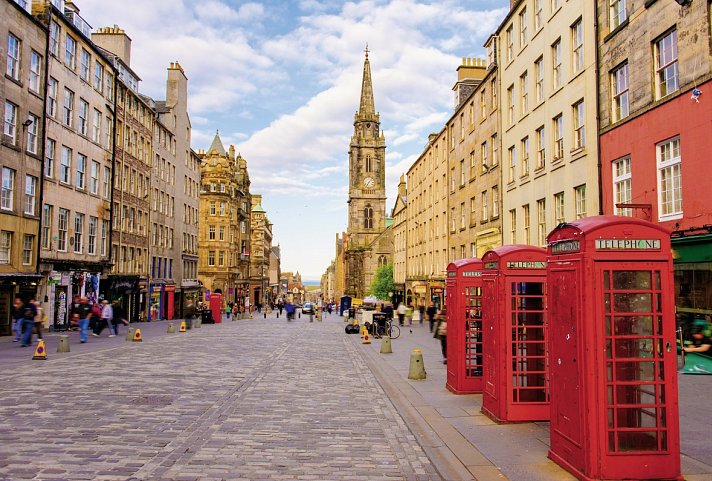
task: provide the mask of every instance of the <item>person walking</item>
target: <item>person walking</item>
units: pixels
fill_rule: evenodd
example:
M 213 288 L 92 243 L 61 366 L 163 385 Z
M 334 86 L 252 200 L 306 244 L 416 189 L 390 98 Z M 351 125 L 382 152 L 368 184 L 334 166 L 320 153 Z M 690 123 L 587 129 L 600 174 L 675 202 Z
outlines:
M 101 304 L 100 318 L 96 325 L 94 330 L 91 334 L 95 337 L 99 337 L 105 326 L 109 328 L 109 337 L 114 337 L 112 325 L 113 316 L 113 312 L 107 300 L 103 300 Z
M 437 315 L 437 322 L 435 328 L 435 333 L 433 337 L 439 339 L 441 343 L 441 349 L 443 357 L 443 364 L 447 364 L 447 322 L 446 309 L 444 306 Z
M 407 311 L 407 308 L 403 302 L 402 302 L 398 304 L 397 311 L 398 321 L 400 326 L 404 326 L 405 315 Z
M 36 314 L 34 318 L 34 329 L 36 333 L 39 340 L 43 340 L 42 332 L 42 328 L 44 323 L 46 319 L 43 309 L 37 299 L 33 298 L 28 301 L 35 306 Z
M 280 299 L 277 304 L 278 314 L 280 317 L 282 314 L 282 313 L 284 306 L 283 301 Z
M 230 316 L 232 311 L 231 306 L 228 304 L 225 309 L 226 320 L 228 321 L 230 320 Z
M 30 299 L 22 306 L 22 319 L 21 323 L 22 329 L 21 347 L 27 347 L 32 344 L 32 336 L 34 328 L 34 320 L 37 315 L 37 311 L 35 306 Z
M 13 342 L 20 342 L 22 335 L 22 329 L 23 309 L 24 303 L 20 297 L 15 297 L 13 304 L 12 317 L 13 321 L 12 326 L 12 331 L 14 334 Z
M 88 332 L 87 332 L 93 315 L 92 308 L 89 304 L 87 298 L 83 297 L 85 298 L 80 298 L 79 303 L 76 308 L 76 313 L 78 317 L 78 325 L 80 333 L 80 343 L 86 343 L 88 338 L 87 337 Z
M 118 336 L 118 327 L 119 323 L 128 326 L 129 324 L 127 320 L 123 309 L 120 304 L 118 300 L 114 300 L 111 304 L 112 313 L 113 319 L 113 324 L 114 334 Z
M 435 323 L 435 318 L 437 311 L 435 307 L 433 302 L 431 301 L 426 311 L 426 314 L 428 318 L 430 330 L 431 334 L 433 332 Z
M 417 307 L 413 310 L 412 321 L 413 323 L 417 322 L 421 324 L 422 324 L 422 313 L 419 307 Z
M 239 308 L 237 304 L 233 304 L 232 309 L 233 320 L 237 320 L 237 316 L 239 312 Z
M 289 301 L 288 300 L 285 306 L 285 309 L 287 317 L 287 320 L 290 321 L 294 319 L 295 309 L 294 305 Z
M 186 324 L 186 330 L 190 330 L 192 328 L 194 320 L 196 313 L 196 309 L 194 304 L 192 300 L 188 298 L 184 311 L 184 316 Z

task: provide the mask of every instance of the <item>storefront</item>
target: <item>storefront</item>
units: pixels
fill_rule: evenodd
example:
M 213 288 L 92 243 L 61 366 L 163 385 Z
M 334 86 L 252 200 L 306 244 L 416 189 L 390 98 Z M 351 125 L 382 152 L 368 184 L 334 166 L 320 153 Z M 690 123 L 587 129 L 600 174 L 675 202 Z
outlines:
M 101 296 L 110 301 L 118 300 L 127 317 L 130 322 L 135 322 L 139 320 L 140 305 L 139 288 L 139 277 L 127 275 L 109 275 L 101 284 Z
M 11 334 L 13 304 L 15 296 L 20 296 L 23 301 L 36 296 L 38 284 L 41 276 L 32 274 L 20 275 L 13 274 L 9 275 L 0 275 L 0 336 L 6 336 Z
M 687 334 L 694 319 L 700 319 L 712 314 L 712 233 L 678 236 L 671 237 L 674 267 L 675 300 L 677 315 L 677 321 L 683 328 Z
M 49 320 L 49 326 L 52 330 L 61 331 L 69 329 L 72 302 L 75 297 L 86 297 L 91 304 L 97 303 L 100 297 L 100 272 L 66 269 L 71 266 L 55 263 L 52 270 L 49 270 L 40 287 L 39 295 L 44 302 L 45 312 Z
M 150 321 L 164 319 L 164 301 L 165 283 L 162 281 L 151 282 L 149 288 L 149 305 L 148 320 Z

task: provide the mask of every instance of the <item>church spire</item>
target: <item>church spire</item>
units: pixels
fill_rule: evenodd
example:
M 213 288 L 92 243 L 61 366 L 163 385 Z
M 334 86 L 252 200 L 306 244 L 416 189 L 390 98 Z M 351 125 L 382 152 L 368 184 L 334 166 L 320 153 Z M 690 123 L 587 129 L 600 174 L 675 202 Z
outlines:
M 367 44 L 365 51 L 365 56 L 360 104 L 359 113 L 362 117 L 375 114 L 375 108 L 372 85 L 370 63 L 368 57 L 369 50 Z
M 225 156 L 226 152 L 221 140 L 219 136 L 219 132 L 217 131 L 216 130 L 216 134 L 209 149 L 208 148 L 208 153 L 212 152 L 214 150 L 221 156 Z

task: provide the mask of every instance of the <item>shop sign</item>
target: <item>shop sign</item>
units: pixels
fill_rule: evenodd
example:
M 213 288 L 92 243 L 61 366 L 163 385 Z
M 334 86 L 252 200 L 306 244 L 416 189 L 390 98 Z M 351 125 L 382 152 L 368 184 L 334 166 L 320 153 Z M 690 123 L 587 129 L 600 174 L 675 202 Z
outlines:
M 595 244 L 596 250 L 660 250 L 660 239 L 596 239 Z
M 414 286 L 414 289 L 415 293 L 421 294 L 425 294 L 427 291 L 427 287 L 423 285 L 416 285 L 418 286 Z
M 569 240 L 567 241 L 562 241 L 556 243 L 551 246 L 551 252 L 555 254 L 558 253 L 573 252 L 580 251 L 580 241 L 576 240 Z
M 498 261 L 494 261 L 492 262 L 488 262 L 484 264 L 484 268 L 487 269 L 497 269 L 498 267 Z
M 62 280 L 62 276 L 61 273 L 55 272 L 54 271 L 49 274 L 47 284 L 50 285 L 60 284 Z
M 511 261 L 507 263 L 507 268 L 512 269 L 546 269 L 546 262 L 540 261 Z

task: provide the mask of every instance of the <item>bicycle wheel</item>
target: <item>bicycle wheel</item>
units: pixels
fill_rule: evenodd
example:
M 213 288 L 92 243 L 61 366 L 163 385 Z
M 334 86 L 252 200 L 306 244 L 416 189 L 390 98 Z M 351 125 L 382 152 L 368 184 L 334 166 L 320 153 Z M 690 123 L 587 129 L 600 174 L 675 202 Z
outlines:
M 391 324 L 390 327 L 389 334 L 390 332 L 390 338 L 392 339 L 396 339 L 398 338 L 400 334 L 400 330 L 398 326 L 396 325 Z

